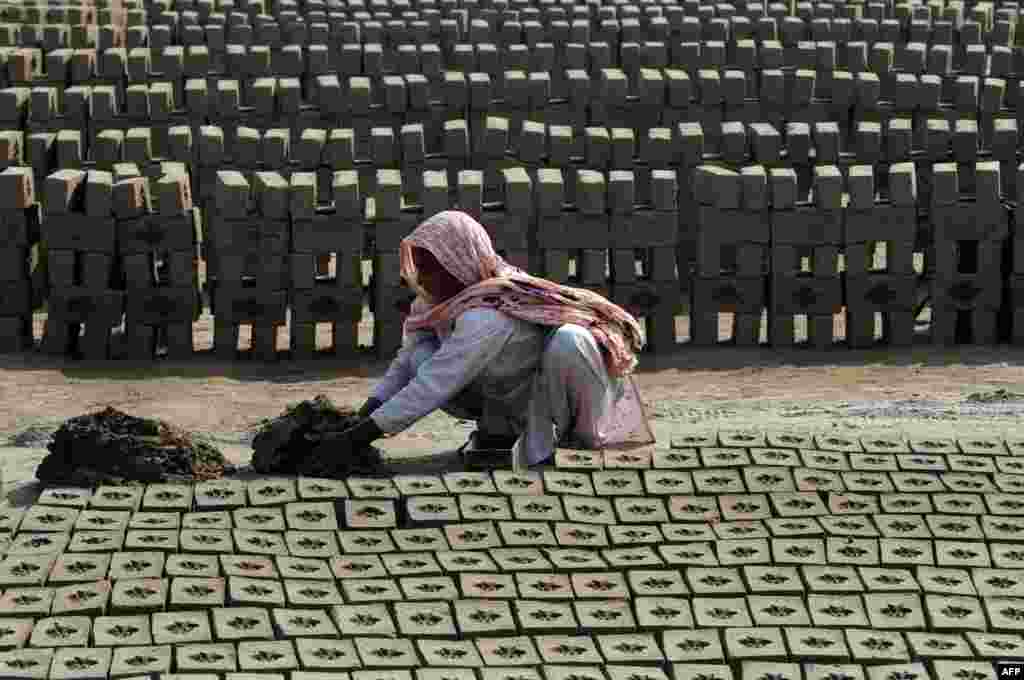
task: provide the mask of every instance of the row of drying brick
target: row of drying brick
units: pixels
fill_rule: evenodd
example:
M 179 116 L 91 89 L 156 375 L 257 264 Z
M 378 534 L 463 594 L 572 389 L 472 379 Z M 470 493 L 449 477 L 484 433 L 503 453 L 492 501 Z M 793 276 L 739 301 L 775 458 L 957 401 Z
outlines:
M 981 121 L 952 117 L 891 118 L 883 122 L 864 120 L 853 122 L 791 122 L 782 127 L 767 123 L 721 122 L 722 115 L 707 114 L 702 121 L 640 128 L 618 126 L 629 121 L 573 126 L 490 114 L 455 119 L 442 115 L 413 123 L 391 116 L 354 120 L 358 127 L 337 127 L 313 114 L 296 121 L 251 116 L 221 125 L 202 125 L 183 119 L 140 128 L 126 120 L 99 126 L 42 131 L 0 130 L 0 166 L 29 164 L 40 177 L 58 169 L 96 166 L 105 170 L 122 161 L 146 164 L 166 158 L 198 167 L 218 167 L 226 163 L 245 168 L 349 169 L 365 160 L 380 168 L 405 168 L 460 169 L 515 160 L 527 166 L 575 166 L 599 170 L 689 168 L 711 157 L 736 165 L 748 162 L 799 167 L 815 164 L 889 164 L 899 162 L 953 162 L 969 164 L 988 159 L 1014 164 L 1022 141 L 1016 119 Z
M 398 127 L 419 122 L 437 127 L 448 121 L 466 119 L 481 127 L 491 117 L 506 119 L 513 135 L 526 123 L 573 128 L 581 136 L 589 126 L 625 127 L 646 138 L 651 128 L 677 128 L 681 123 L 700 124 L 713 136 L 724 123 L 752 126 L 760 121 L 774 127 L 753 128 L 751 133 L 777 135 L 789 123 L 816 125 L 835 122 L 845 135 L 862 123 L 889 128 L 894 120 L 898 129 L 917 128 L 922 136 L 934 120 L 952 129 L 962 120 L 973 126 L 986 148 L 1014 150 L 1019 140 L 1011 135 L 1019 126 L 1018 113 L 984 101 L 1003 101 L 1003 82 L 988 78 L 983 92 L 974 77 L 958 77 L 950 90 L 958 105 L 938 104 L 941 81 L 934 78 L 930 97 L 935 106 L 915 107 L 909 100 L 883 101 L 877 99 L 879 80 L 871 74 L 831 82 L 836 94 L 845 87 L 845 95 L 830 100 L 808 99 L 797 104 L 789 95 L 805 85 L 813 88 L 815 73 L 799 71 L 777 80 L 783 94 L 778 100 L 726 96 L 733 70 L 722 81 L 716 71 L 701 71 L 696 88 L 684 71 L 643 70 L 644 93 L 629 95 L 625 77 L 613 86 L 614 75 L 595 86 L 583 72 L 565 72 L 561 85 L 569 99 L 551 97 L 555 83 L 548 72 L 506 72 L 503 96 L 496 96 L 494 84 L 486 74 L 447 73 L 443 81 L 433 85 L 421 76 L 386 76 L 376 88 L 370 78 L 352 77 L 346 82 L 330 74 L 306 83 L 293 78 L 221 79 L 189 79 L 180 86 L 168 81 L 129 85 L 123 89 L 113 85 L 0 89 L 0 124 L 9 129 L 52 133 L 64 128 L 77 128 L 92 137 L 101 130 L 149 126 L 222 124 L 300 129 L 295 117 L 302 117 L 302 127 L 353 127 Z M 689 97 L 696 89 L 709 104 Z
M 718 344 L 721 312 L 735 315 L 733 340 L 740 344 L 757 344 L 764 331 L 771 346 L 789 346 L 800 340 L 796 330 L 799 318 L 806 317 L 808 341 L 820 347 L 831 347 L 845 338 L 834 327 L 836 315 L 845 313 L 847 324 L 845 340 L 852 347 L 872 346 L 878 337 L 896 346 L 915 342 L 915 319 L 923 299 L 931 301 L 930 341 L 940 345 L 964 342 L 989 345 L 1005 338 L 1019 343 L 1024 337 L 1023 278 L 1005 295 L 1001 285 L 988 286 L 971 276 L 948 281 L 934 279 L 921 282 L 913 277 L 876 274 L 839 281 L 796 276 L 699 278 L 679 284 L 647 282 L 594 288 L 645 321 L 650 351 L 670 351 L 678 345 L 677 316 L 689 315 L 691 340 L 696 344 Z M 320 288 L 291 292 L 217 285 L 212 296 L 216 353 L 232 359 L 238 349 L 239 326 L 251 325 L 257 354 L 267 359 L 279 356 L 279 330 L 288 327 L 293 354 L 310 356 L 316 346 L 317 322 L 334 325 L 335 351 L 349 354 L 357 348 L 361 293 L 356 289 L 337 290 Z M 155 289 L 130 294 L 72 289 L 55 296 L 48 326 L 55 335 L 59 326 L 77 322 L 104 328 L 102 352 L 94 357 L 108 356 L 111 329 L 120 325 L 122 305 L 139 311 L 127 328 L 176 328 L 182 338 L 193 323 L 167 320 L 144 305 L 162 306 L 173 290 Z M 407 291 L 374 291 L 374 346 L 382 358 L 391 355 L 401 341 L 399 296 L 408 297 Z M 43 351 L 65 351 L 67 340 L 62 345 L 44 341 Z M 961 318 L 966 318 L 970 336 L 960 336 Z M 876 331 L 876 314 L 884 316 L 881 335 Z M 1008 315 L 1014 324 L 1011 329 L 1002 323 L 999 315 Z M 99 317 L 113 310 L 116 315 Z
M 210 229 L 216 233 L 218 221 L 259 219 L 280 224 L 282 234 L 310 224 L 310 235 L 324 229 L 314 225 L 340 219 L 351 225 L 371 224 L 378 250 L 392 250 L 418 220 L 455 203 L 489 218 L 503 248 L 526 249 L 535 233 L 541 249 L 674 246 L 682 234 L 695 237 L 704 231 L 696 214 L 677 214 L 678 205 L 713 206 L 721 216 L 735 214 L 743 229 L 721 231 L 707 224 L 723 241 L 767 242 L 770 221 L 774 241 L 827 245 L 882 240 L 914 242 L 919 232 L 917 167 L 911 163 L 897 163 L 887 168 L 885 202 L 877 202 L 881 183 L 870 166 L 849 166 L 845 175 L 836 165 L 814 167 L 811 190 L 806 196 L 794 169 L 747 166 L 738 172 L 719 165 L 703 165 L 680 180 L 675 170 L 653 170 L 643 186 L 650 203 L 637 205 L 638 179 L 633 171 L 578 170 L 568 176 L 559 168 L 528 169 L 514 165 L 495 170 L 504 210 L 485 205 L 485 175 L 478 171 L 459 171 L 453 187 L 445 170 L 429 170 L 421 174 L 420 202 L 409 204 L 408 182 L 400 170 L 376 170 L 371 177 L 354 169 L 332 173 L 330 204 L 320 198 L 321 181 L 315 172 L 217 171 L 210 205 Z M 178 163 L 160 163 L 141 171 L 135 164 L 118 164 L 113 171 L 62 170 L 45 178 L 43 234 L 50 247 L 80 249 L 87 234 L 95 252 L 113 252 L 116 218 L 127 226 L 154 215 L 173 221 L 192 209 L 191 183 L 186 166 Z M 931 242 L 1003 239 L 1009 234 L 1009 217 L 1001 199 L 1001 164 L 988 161 L 973 166 L 974 194 L 962 202 L 961 168 L 948 162 L 932 165 L 930 183 L 928 237 Z M 5 204 L 26 209 L 35 203 L 33 175 L 28 168 L 12 167 L 0 174 Z M 900 236 L 872 228 L 873 218 L 895 220 L 888 211 L 895 207 L 902 219 Z M 573 204 L 566 202 L 566 183 L 573 183 Z M 331 252 L 360 250 L 360 247 L 328 248 Z M 739 218 L 741 211 L 756 219 L 750 223 Z M 814 205 L 792 212 L 809 198 Z M 791 225 L 785 238 L 779 231 L 782 224 Z
M 984 44 L 1014 49 L 1019 16 L 1010 7 L 1000 10 L 1008 13 L 995 22 L 978 21 L 953 14 L 947 18 L 923 19 L 887 17 L 830 18 L 793 15 L 778 5 L 781 10 L 770 15 L 742 16 L 714 16 L 715 6 L 708 4 L 689 12 L 682 6 L 644 7 L 648 12 L 639 16 L 635 5 L 599 7 L 597 15 L 587 6 L 577 6 L 571 15 L 560 6 L 543 18 L 537 8 L 532 12 L 486 8 L 473 17 L 434 10 L 405 10 L 399 16 L 353 10 L 311 11 L 304 16 L 285 8 L 273 15 L 233 12 L 164 11 L 147 16 L 143 10 L 127 10 L 128 27 L 99 41 L 158 45 L 211 43 L 214 47 L 232 42 L 259 42 L 276 47 L 286 43 L 307 44 L 311 42 L 377 42 L 393 45 L 438 42 L 447 47 L 458 42 L 486 42 L 500 45 L 602 41 L 615 45 L 632 42 L 655 41 L 692 42 L 708 41 L 777 40 L 789 47 L 806 40 L 827 40 L 840 44 L 852 42 L 931 43 L 961 47 Z M 50 49 L 97 41 L 94 25 L 92 34 L 84 30 L 88 26 L 26 20 L 0 26 L 0 39 L 5 46 L 42 44 Z M 111 26 L 111 10 L 102 10 L 92 19 L 102 26 Z M 205 28 L 215 27 L 208 38 Z
M 802 42 L 790 49 L 775 41 L 744 41 L 732 49 L 722 42 L 660 42 L 628 43 L 617 50 L 604 41 L 582 42 L 523 44 L 501 47 L 489 43 L 465 42 L 445 49 L 435 43 L 402 45 L 394 49 L 378 43 L 346 43 L 335 47 L 325 44 L 289 44 L 277 50 L 262 44 L 228 43 L 219 48 L 203 45 L 93 49 L 17 50 L 0 51 L 8 84 L 88 84 L 98 79 L 141 81 L 156 77 L 173 81 L 216 75 L 253 78 L 274 76 L 297 77 L 336 74 L 344 78 L 360 75 L 378 79 L 386 75 L 420 73 L 432 81 L 441 80 L 447 70 L 486 73 L 496 83 L 505 71 L 586 71 L 597 80 L 604 69 L 621 67 L 633 81 L 640 79 L 640 70 L 673 68 L 685 71 L 696 81 L 699 70 L 734 70 L 731 92 L 738 92 L 739 77 L 753 81 L 763 71 L 816 71 L 824 78 L 832 71 L 851 74 L 874 73 L 886 82 L 897 74 L 920 75 L 929 74 L 943 78 L 972 76 L 979 79 L 1009 80 L 1015 90 L 1017 72 L 1014 52 L 987 54 L 981 45 L 967 49 L 962 58 L 948 46 L 913 44 L 897 49 L 893 44 L 857 42 L 837 47 L 834 42 Z M 745 95 L 757 94 L 756 81 L 740 88 Z M 771 91 L 763 94 L 767 100 L 776 95 Z M 643 89 L 638 82 L 631 89 Z
M 694 0 L 683 2 L 650 2 L 624 3 L 618 6 L 570 8 L 554 5 L 536 7 L 526 3 L 495 2 L 482 6 L 476 3 L 438 5 L 434 2 L 400 3 L 374 3 L 368 8 L 364 2 L 348 2 L 343 4 L 278 2 L 271 4 L 261 2 L 220 4 L 205 2 L 158 2 L 126 3 L 128 25 L 147 24 L 147 14 L 153 23 L 167 23 L 184 14 L 194 13 L 200 16 L 209 16 L 217 11 L 228 13 L 236 12 L 251 17 L 274 15 L 286 19 L 302 15 L 311 15 L 318 20 L 345 13 L 368 15 L 381 19 L 390 16 L 396 18 L 415 12 L 434 22 L 443 17 L 492 23 L 506 17 L 546 23 L 563 18 L 634 21 L 646 26 L 655 18 L 665 18 L 676 28 L 683 16 L 730 21 L 741 18 L 755 23 L 766 16 L 780 20 L 792 15 L 806 22 L 822 19 L 832 21 L 844 19 L 855 22 L 866 18 L 878 22 L 891 18 L 906 29 L 916 21 L 949 21 L 959 26 L 966 21 L 979 24 L 979 31 L 991 32 L 999 21 L 1013 22 L 1019 17 L 1016 6 L 994 7 L 988 4 L 967 8 L 959 2 L 942 7 L 906 7 L 884 3 L 841 4 L 802 2 L 793 5 L 753 3 L 737 7 L 727 3 L 713 5 Z M 94 9 L 62 5 L 20 5 L 4 9 L 3 20 L 18 23 L 76 23 L 81 13 Z M 110 4 L 95 6 L 96 10 L 109 9 Z

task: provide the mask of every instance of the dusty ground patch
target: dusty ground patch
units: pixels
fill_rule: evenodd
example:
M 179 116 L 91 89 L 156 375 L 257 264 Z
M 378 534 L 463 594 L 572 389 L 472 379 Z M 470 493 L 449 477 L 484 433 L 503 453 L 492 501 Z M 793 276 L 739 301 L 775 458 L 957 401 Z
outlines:
M 1020 431 L 1024 416 L 1024 349 L 1001 347 L 939 349 L 925 347 L 902 351 L 789 351 L 725 348 L 684 350 L 669 356 L 645 357 L 639 378 L 658 437 L 665 439 L 685 429 L 736 428 L 866 431 L 883 430 L 940 437 L 969 432 L 996 434 Z M 31 354 L 0 357 L 0 441 L 7 484 L 30 475 L 34 465 L 27 464 L 63 419 L 109 405 L 131 413 L 163 419 L 210 436 L 240 462 L 246 462 L 250 439 L 261 418 L 276 416 L 284 405 L 324 393 L 341 406 L 358 406 L 387 364 L 376 361 L 321 361 L 267 365 L 244 361 L 228 363 L 204 359 L 184 363 L 72 362 Z M 464 441 L 472 425 L 437 414 L 381 444 L 392 456 L 421 455 L 452 449 Z

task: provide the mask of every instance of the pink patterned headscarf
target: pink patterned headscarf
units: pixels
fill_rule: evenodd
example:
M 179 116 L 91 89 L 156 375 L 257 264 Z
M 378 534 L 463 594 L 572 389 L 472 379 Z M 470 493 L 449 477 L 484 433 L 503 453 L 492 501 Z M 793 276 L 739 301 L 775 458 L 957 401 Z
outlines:
M 514 318 L 545 326 L 578 325 L 588 328 L 605 351 L 610 376 L 619 377 L 632 373 L 637 363 L 636 355 L 643 347 L 642 331 L 636 319 L 623 309 L 591 291 L 569 287 L 529 275 L 508 264 L 495 251 L 489 236 L 481 224 L 462 211 L 443 211 L 424 221 L 400 245 L 401 275 L 419 294 L 405 323 L 407 331 L 430 328 L 443 338 L 449 334 L 452 321 L 468 309 L 484 307 L 498 310 Z M 459 294 L 443 303 L 432 305 L 419 287 L 412 252 L 414 248 L 421 248 L 430 252 L 445 269 L 467 287 Z

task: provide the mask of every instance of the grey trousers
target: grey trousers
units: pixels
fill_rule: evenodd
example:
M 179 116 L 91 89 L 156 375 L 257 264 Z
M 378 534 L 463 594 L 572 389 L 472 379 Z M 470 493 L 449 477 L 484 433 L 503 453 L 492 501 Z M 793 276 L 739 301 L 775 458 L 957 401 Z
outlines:
M 441 409 L 455 418 L 476 421 L 480 430 L 490 435 L 524 436 L 520 443 L 530 465 L 541 461 L 535 458 L 551 456 L 555 442 L 576 444 L 586 448 L 600 448 L 607 433 L 608 418 L 616 403 L 624 394 L 626 382 L 609 376 L 601 349 L 589 329 L 567 323 L 548 334 L 539 372 L 534 376 L 533 394 L 527 412 L 518 417 L 497 414 L 506 413 L 508 409 L 488 408 L 478 389 L 471 385 Z M 417 368 L 432 355 L 436 348 L 426 343 L 414 352 L 411 358 L 412 367 Z

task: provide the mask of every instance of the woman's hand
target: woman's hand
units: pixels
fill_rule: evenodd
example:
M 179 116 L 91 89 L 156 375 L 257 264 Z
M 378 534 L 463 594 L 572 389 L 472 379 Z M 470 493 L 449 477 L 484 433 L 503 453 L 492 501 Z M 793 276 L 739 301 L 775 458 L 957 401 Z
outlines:
M 357 469 L 372 468 L 383 463 L 379 451 L 369 445 L 384 434 L 371 418 L 364 418 L 354 426 L 342 431 L 326 433 L 321 437 L 320 444 L 314 448 L 311 455 L 316 458 L 329 461 L 338 469 Z
M 360 408 L 357 413 L 357 416 L 361 419 L 365 419 L 367 418 L 382 405 L 382 402 L 374 398 L 369 398 Z

